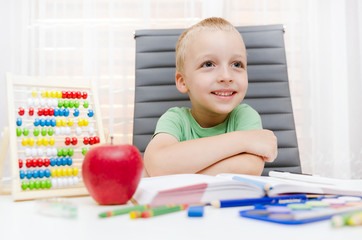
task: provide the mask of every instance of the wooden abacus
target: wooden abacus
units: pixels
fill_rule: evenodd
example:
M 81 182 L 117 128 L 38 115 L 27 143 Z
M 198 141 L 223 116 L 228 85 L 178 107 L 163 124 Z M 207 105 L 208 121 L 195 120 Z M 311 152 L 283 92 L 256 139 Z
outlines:
M 43 78 L 24 76 L 15 76 L 7 73 L 8 112 L 9 128 L 11 177 L 12 181 L 12 195 L 14 200 L 23 200 L 52 197 L 88 195 L 82 180 L 81 168 L 85 153 L 96 144 L 105 143 L 105 137 L 102 125 L 101 114 L 97 92 L 92 80 L 61 78 Z

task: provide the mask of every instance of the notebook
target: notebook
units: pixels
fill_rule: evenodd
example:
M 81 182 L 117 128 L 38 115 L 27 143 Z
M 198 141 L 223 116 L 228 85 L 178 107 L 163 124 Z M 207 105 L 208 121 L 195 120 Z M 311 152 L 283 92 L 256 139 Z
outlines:
M 266 196 L 276 196 L 284 194 L 294 194 L 298 193 L 321 194 L 346 195 L 362 196 L 362 182 L 355 181 L 356 184 L 350 184 L 351 180 L 344 185 L 344 180 L 337 181 L 336 179 L 332 184 L 313 183 L 294 180 L 262 176 L 252 176 L 248 175 L 223 173 L 216 176 L 212 176 L 199 174 L 180 174 L 161 176 L 156 177 L 142 178 L 133 198 L 139 204 L 149 204 L 152 206 L 156 206 L 168 204 L 204 204 L 216 200 L 255 198 Z

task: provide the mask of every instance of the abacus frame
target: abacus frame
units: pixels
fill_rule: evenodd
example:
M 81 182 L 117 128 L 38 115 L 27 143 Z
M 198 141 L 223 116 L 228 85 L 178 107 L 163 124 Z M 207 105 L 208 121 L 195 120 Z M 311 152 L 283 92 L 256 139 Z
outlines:
M 42 198 L 58 197 L 79 196 L 90 195 L 84 185 L 61 188 L 34 190 L 21 190 L 21 183 L 19 173 L 18 154 L 19 150 L 17 146 L 15 107 L 15 100 L 14 91 L 15 87 L 42 88 L 60 88 L 84 90 L 88 91 L 93 98 L 92 103 L 93 108 L 95 111 L 94 117 L 98 135 L 100 139 L 100 144 L 106 143 L 104 131 L 102 124 L 101 114 L 96 86 L 92 79 L 87 80 L 78 78 L 52 77 L 37 77 L 14 75 L 8 72 L 6 76 L 7 80 L 8 118 L 9 122 L 9 142 L 11 174 L 12 181 L 11 188 L 12 197 L 14 201 L 35 199 Z

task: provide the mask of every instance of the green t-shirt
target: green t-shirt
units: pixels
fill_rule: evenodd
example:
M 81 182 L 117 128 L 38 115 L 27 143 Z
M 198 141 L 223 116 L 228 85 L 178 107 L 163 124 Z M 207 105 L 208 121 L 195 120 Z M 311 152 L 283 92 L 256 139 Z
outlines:
M 204 128 L 199 125 L 193 117 L 189 108 L 181 107 L 183 108 L 175 107 L 171 108 L 161 116 L 157 123 L 157 124 L 154 136 L 158 133 L 168 133 L 174 136 L 179 142 L 183 141 L 218 135 L 225 133 L 236 131 L 258 129 L 262 129 L 262 124 L 260 116 L 253 108 L 246 104 L 241 104 L 236 107 L 228 116 L 224 122 L 216 126 L 209 128 Z

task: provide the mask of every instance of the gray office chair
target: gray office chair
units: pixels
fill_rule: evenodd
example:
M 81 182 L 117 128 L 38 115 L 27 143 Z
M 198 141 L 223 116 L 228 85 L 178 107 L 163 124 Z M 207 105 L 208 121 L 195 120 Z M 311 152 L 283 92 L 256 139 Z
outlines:
M 266 163 L 263 175 L 267 175 L 269 171 L 275 169 L 284 171 L 301 172 L 300 161 L 293 114 L 289 87 L 282 25 L 271 25 L 267 26 L 236 27 L 242 35 L 248 52 L 248 65 L 249 87 L 245 98 L 243 102 L 248 104 L 258 111 L 261 116 L 264 128 L 273 130 L 278 139 L 278 158 L 272 163 Z M 184 106 L 191 107 L 187 94 L 182 94 L 176 90 L 174 79 L 175 75 L 175 46 L 179 36 L 185 29 L 168 29 L 166 30 L 140 30 L 135 32 L 136 48 L 136 65 L 135 98 L 133 144 L 143 152 L 151 139 L 158 119 L 168 108 L 176 106 L 180 107 Z

